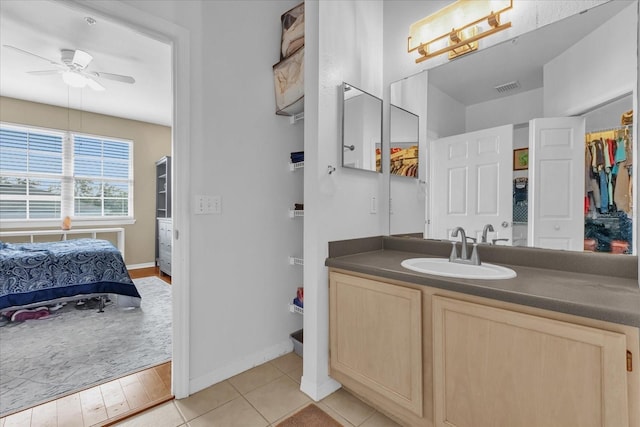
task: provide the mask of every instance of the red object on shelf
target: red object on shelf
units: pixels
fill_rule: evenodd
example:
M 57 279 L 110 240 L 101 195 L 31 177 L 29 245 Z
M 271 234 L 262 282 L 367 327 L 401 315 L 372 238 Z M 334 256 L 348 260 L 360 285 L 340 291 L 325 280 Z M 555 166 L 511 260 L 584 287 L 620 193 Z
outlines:
M 595 239 L 589 238 L 591 239 L 584 239 L 584 250 L 587 251 L 596 251 L 597 242 Z
M 628 246 L 629 246 L 628 242 L 619 240 L 613 240 L 611 243 L 611 252 L 614 254 L 624 254 L 628 250 Z
M 302 303 L 304 300 L 303 296 L 304 290 L 303 292 L 303 287 L 298 287 L 297 290 L 297 297 Z

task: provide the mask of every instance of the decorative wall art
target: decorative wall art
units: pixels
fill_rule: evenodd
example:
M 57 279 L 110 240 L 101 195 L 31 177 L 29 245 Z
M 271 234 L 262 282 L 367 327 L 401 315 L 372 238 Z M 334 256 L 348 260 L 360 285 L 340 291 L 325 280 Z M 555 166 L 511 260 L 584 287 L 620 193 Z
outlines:
M 528 148 L 523 148 L 521 149 L 515 149 L 513 156 L 513 170 L 528 170 Z

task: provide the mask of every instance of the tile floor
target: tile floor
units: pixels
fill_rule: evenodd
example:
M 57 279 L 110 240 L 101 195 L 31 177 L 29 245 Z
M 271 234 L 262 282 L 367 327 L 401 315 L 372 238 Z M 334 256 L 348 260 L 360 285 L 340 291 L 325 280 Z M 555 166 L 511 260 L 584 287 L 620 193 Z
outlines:
M 147 426 L 160 427 L 261 427 L 274 426 L 313 401 L 299 390 L 302 371 L 302 359 L 293 352 L 285 355 L 201 391 L 185 399 L 171 401 L 151 409 L 117 424 L 122 427 L 143 427 Z M 316 404 L 318 406 L 346 427 L 397 427 L 397 424 L 344 390 L 340 389 Z

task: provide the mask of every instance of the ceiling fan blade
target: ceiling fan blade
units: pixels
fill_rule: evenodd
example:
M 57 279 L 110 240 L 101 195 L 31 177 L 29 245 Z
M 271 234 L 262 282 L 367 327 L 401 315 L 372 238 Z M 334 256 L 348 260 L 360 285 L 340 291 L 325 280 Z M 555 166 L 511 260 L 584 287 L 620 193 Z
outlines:
M 28 51 L 9 45 L 3 45 L 3 47 L 13 50 L 20 53 L 35 57 L 39 59 L 43 60 L 53 65 L 64 67 L 64 65 L 54 61 Z
M 135 83 L 135 79 L 133 77 L 129 76 L 122 75 L 110 73 L 94 71 L 91 72 L 91 74 L 96 77 L 111 80 L 132 84 Z
M 62 72 L 61 70 L 39 70 L 37 71 L 29 71 L 26 73 L 33 75 L 51 75 L 63 73 Z
M 105 89 L 106 88 L 96 81 L 90 78 L 87 78 L 87 86 L 93 90 L 98 91 L 104 91 Z

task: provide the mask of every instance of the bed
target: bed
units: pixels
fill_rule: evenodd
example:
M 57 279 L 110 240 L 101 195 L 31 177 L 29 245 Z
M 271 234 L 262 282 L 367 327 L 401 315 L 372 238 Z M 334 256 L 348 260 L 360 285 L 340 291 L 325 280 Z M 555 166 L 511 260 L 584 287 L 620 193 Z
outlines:
M 129 275 L 120 252 L 113 244 L 106 240 L 90 238 L 76 239 L 42 243 L 12 243 L 0 242 L 0 312 L 41 306 L 59 302 L 114 295 L 118 306 L 131 307 L 139 307 L 141 298 Z

